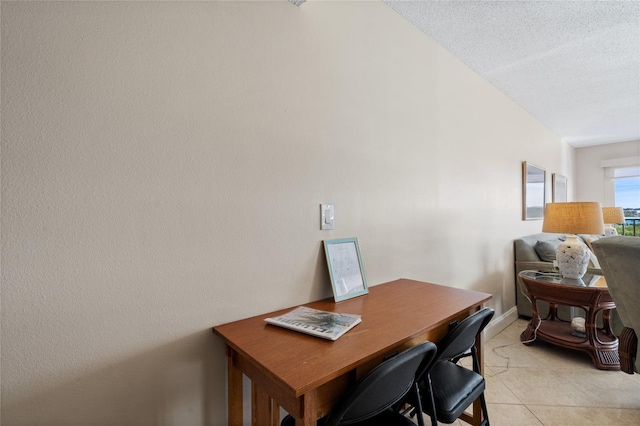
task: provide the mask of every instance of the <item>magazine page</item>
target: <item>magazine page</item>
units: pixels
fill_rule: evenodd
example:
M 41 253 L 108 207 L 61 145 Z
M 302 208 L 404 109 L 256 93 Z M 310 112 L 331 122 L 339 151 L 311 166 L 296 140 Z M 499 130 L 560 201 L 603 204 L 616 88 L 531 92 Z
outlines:
M 326 339 L 335 340 L 341 336 L 356 325 L 361 322 L 361 317 L 358 315 L 337 313 L 333 312 L 323 311 L 301 306 L 283 315 L 271 318 L 266 318 L 265 321 L 270 324 L 298 331 Z

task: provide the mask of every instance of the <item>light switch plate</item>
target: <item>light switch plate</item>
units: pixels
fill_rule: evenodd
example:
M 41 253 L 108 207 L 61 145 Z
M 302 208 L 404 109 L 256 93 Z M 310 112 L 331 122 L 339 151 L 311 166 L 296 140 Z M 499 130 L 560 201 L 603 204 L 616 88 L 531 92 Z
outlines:
M 334 229 L 334 204 L 320 204 L 321 212 L 321 230 L 330 230 Z

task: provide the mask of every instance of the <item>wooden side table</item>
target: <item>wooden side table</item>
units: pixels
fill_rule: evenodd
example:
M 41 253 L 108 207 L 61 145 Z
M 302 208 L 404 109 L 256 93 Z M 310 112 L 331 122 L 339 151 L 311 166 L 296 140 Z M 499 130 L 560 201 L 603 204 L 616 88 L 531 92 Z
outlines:
M 526 345 L 530 345 L 537 338 L 562 347 L 587 352 L 597 368 L 607 370 L 620 370 L 620 363 L 618 349 L 618 339 L 611 328 L 610 311 L 616 307 L 609 293 L 604 276 L 588 274 L 581 279 L 567 279 L 556 273 L 532 271 L 524 271 L 518 274 L 518 278 L 525 287 L 533 307 L 533 317 L 519 339 Z M 583 309 L 585 319 L 585 336 L 576 335 L 571 325 L 571 319 L 560 319 L 557 314 L 558 304 Z M 547 301 L 551 307 L 546 318 L 541 318 L 538 312 L 537 300 Z M 597 328 L 596 319 L 601 312 L 603 327 Z

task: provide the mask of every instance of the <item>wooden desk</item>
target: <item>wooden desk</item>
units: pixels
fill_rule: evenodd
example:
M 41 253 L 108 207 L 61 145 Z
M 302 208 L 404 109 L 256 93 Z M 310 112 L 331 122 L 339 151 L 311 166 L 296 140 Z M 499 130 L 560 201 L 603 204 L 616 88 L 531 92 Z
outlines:
M 445 335 L 452 320 L 464 318 L 482 307 L 483 303 L 491 298 L 490 294 L 464 290 L 411 280 L 402 279 L 371 287 L 369 294 L 337 303 L 330 298 L 304 305 L 317 309 L 362 315 L 362 322 L 334 342 L 265 324 L 264 318 L 287 312 L 290 308 L 214 327 L 213 331 L 224 340 L 227 346 L 228 368 L 228 425 L 242 426 L 242 374 L 252 380 L 252 425 L 279 425 L 279 406 L 296 418 L 296 425 L 314 426 L 317 419 L 327 414 L 342 394 L 360 377 L 382 361 L 384 357 L 426 340 L 437 341 Z M 464 419 L 474 424 L 480 424 L 481 411 L 476 401 L 473 410 L 473 417 Z M 480 361 L 482 366 L 482 344 L 478 342 Z

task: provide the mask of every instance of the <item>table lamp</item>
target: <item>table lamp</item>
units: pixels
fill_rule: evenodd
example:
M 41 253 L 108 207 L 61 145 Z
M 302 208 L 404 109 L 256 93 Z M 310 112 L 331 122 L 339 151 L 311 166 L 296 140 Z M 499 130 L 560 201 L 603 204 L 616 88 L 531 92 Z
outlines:
M 603 218 L 601 206 L 599 202 L 561 202 L 546 204 L 542 232 L 557 233 L 563 233 L 567 234 L 566 240 L 559 245 L 556 252 L 556 257 L 561 274 L 566 278 L 578 279 L 584 277 L 590 258 L 590 252 L 586 245 L 575 234 L 604 234 Z
M 618 234 L 614 224 L 620 224 L 625 222 L 624 212 L 622 207 L 603 207 L 602 211 L 605 227 L 604 232 L 605 236 L 613 236 Z

